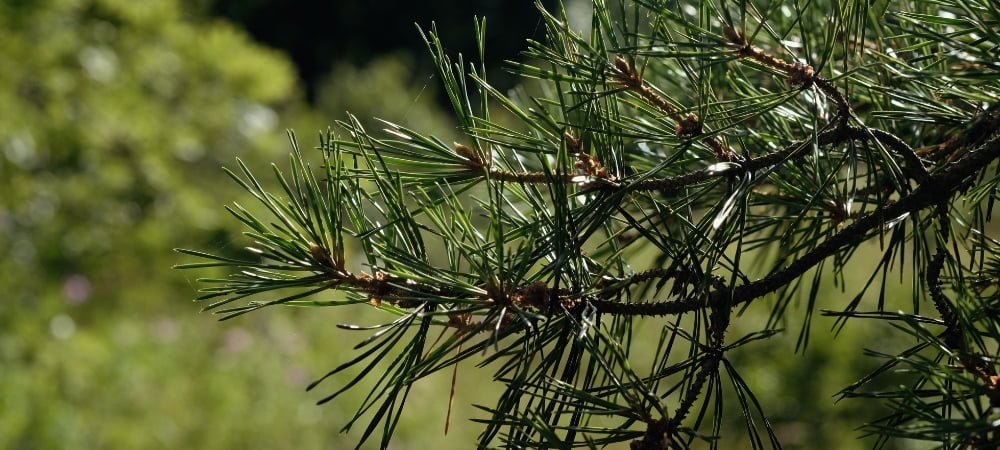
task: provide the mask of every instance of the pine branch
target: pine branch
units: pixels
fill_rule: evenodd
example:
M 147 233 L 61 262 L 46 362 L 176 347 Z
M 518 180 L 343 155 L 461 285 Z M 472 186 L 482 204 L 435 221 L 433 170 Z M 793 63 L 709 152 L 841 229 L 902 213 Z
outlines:
M 370 415 L 361 443 L 381 427 L 386 447 L 414 382 L 472 357 L 495 369 L 493 377 L 506 391 L 487 412 L 480 447 L 557 448 L 630 442 L 634 449 L 688 448 L 696 438 L 719 439 L 730 398 L 736 398 L 752 448 L 764 448 L 763 422 L 771 447 L 780 446 L 756 396 L 731 359 L 735 349 L 778 334 L 794 296 L 811 285 L 800 343 L 804 349 L 825 278 L 841 277 L 861 243 L 878 238 L 885 254 L 863 288 L 837 318 L 880 319 L 918 342 L 842 393 L 846 397 L 892 398 L 893 415 L 868 427 L 883 438 L 906 437 L 982 446 L 998 441 L 985 408 L 1000 405 L 1000 379 L 996 374 L 996 280 L 1000 280 L 1000 243 L 986 235 L 1000 184 L 1000 109 L 996 103 L 995 6 L 945 2 L 894 5 L 891 11 L 853 0 L 828 12 L 812 4 L 796 7 L 795 18 L 747 5 L 643 1 L 594 3 L 590 34 L 575 32 L 562 8 L 541 12 L 547 40 L 529 43 L 526 61 L 510 63 L 526 84 L 506 95 L 488 82 L 486 69 L 447 55 L 435 29 L 423 34 L 463 134 L 454 145 L 388 121 L 385 137 L 366 131 L 355 117 L 339 124 L 348 137 L 321 136 L 322 165 L 316 173 L 295 146 L 290 176 L 274 168 L 281 195 L 270 193 L 243 164 L 231 175 L 262 205 L 269 221 L 236 204 L 229 211 L 249 229 L 254 259 L 181 250 L 204 261 L 179 268 L 223 267 L 233 274 L 208 280 L 199 300 L 215 302 L 206 307 L 230 318 L 271 305 L 317 306 L 370 305 L 397 317 L 376 327 L 343 326 L 372 333 L 358 345 L 359 354 L 313 384 L 358 367 L 362 373 L 319 402 L 332 401 L 383 362 L 388 366 L 347 426 Z M 858 311 L 867 290 L 896 271 L 895 256 L 927 284 L 915 283 L 913 312 L 889 312 L 881 297 L 875 312 Z M 727 342 L 735 307 L 744 310 L 773 297 L 772 315 L 762 330 Z M 636 373 L 633 323 L 645 320 L 663 325 L 646 374 Z M 901 365 L 916 376 L 912 387 L 886 393 L 860 391 Z M 917 305 L 928 299 L 939 317 L 918 315 Z M 484 21 L 476 20 L 481 59 L 485 43 Z M 309 299 L 328 290 L 342 292 L 332 300 Z M 922 231 L 936 223 L 938 231 L 931 239 Z M 945 327 L 939 336 L 926 328 Z
M 820 244 L 785 268 L 754 282 L 734 288 L 731 294 L 715 291 L 704 301 L 694 298 L 671 301 L 625 304 L 598 299 L 588 299 L 601 313 L 643 316 L 657 316 L 679 314 L 700 309 L 719 302 L 725 296 L 730 296 L 735 305 L 747 303 L 776 291 L 790 283 L 825 259 L 866 239 L 872 231 L 878 231 L 886 221 L 936 206 L 950 195 L 963 189 L 985 167 L 1000 157 L 1000 135 L 994 135 L 991 139 L 944 169 L 930 176 L 914 191 L 895 202 L 880 208 L 859 218 L 832 237 Z

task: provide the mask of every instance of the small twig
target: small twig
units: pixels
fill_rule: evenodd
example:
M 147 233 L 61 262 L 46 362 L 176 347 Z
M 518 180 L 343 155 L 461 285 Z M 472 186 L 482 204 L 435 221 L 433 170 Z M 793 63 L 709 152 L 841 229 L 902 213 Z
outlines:
M 709 316 L 709 346 L 699 372 L 690 386 L 685 397 L 671 419 L 671 425 L 675 428 L 680 426 L 697 399 L 701 396 L 701 392 L 708 379 L 717 373 L 725 351 L 725 334 L 729 328 L 732 308 L 730 299 L 726 295 L 722 295 L 717 298 L 716 304 L 710 304 L 711 312 Z
M 750 43 L 742 30 L 737 30 L 727 25 L 723 27 L 723 33 L 728 40 L 739 47 L 737 53 L 740 59 L 751 59 L 771 68 L 784 72 L 788 76 L 788 81 L 791 85 L 806 88 L 814 84 L 822 92 L 837 104 L 839 117 L 844 120 L 852 115 L 852 109 L 848 100 L 830 81 L 817 75 L 814 68 L 810 65 L 799 62 L 789 63 L 767 53 L 759 47 L 754 46 Z
M 578 161 L 578 170 L 585 169 L 592 173 L 589 177 L 596 180 L 600 179 L 606 182 L 579 183 L 586 188 L 613 191 L 623 189 L 635 192 L 644 191 L 655 191 L 668 192 L 681 189 L 719 177 L 757 171 L 792 160 L 807 156 L 810 153 L 802 151 L 815 141 L 809 139 L 794 144 L 781 150 L 737 163 L 732 169 L 724 171 L 714 171 L 702 170 L 674 176 L 658 178 L 650 178 L 629 183 L 627 179 L 617 179 L 609 174 L 596 158 L 584 155 L 591 160 L 584 162 Z M 837 127 L 819 134 L 815 142 L 820 146 L 837 145 L 852 139 L 861 140 L 876 139 L 903 157 L 906 163 L 904 167 L 905 174 L 911 178 L 920 181 L 926 178 L 927 171 L 913 150 L 898 138 L 890 133 L 878 129 L 853 127 L 842 124 Z M 455 152 L 469 159 L 467 165 L 471 170 L 482 171 L 486 168 L 490 179 L 521 183 L 549 183 L 555 181 L 566 183 L 578 183 L 576 174 L 547 174 L 540 172 L 511 172 L 492 168 L 478 160 L 465 156 L 473 153 L 466 147 L 457 143 Z
M 613 75 L 617 81 L 662 111 L 678 124 L 676 130 L 678 136 L 698 136 L 704 133 L 704 127 L 699 117 L 693 113 L 682 116 L 678 110 L 653 90 L 651 86 L 643 80 L 641 74 L 624 58 L 619 56 L 614 59 L 615 70 Z M 714 136 L 704 140 L 708 146 L 712 148 L 718 161 L 732 161 L 740 159 L 735 153 L 727 148 L 718 140 Z
M 617 56 L 613 62 L 616 70 L 613 74 L 616 81 L 620 83 L 630 90 L 638 94 L 644 99 L 659 109 L 680 125 L 683 119 L 680 115 L 679 111 L 663 98 L 659 95 L 643 80 L 641 76 L 623 56 Z M 678 128 L 678 133 L 682 129 Z
M 915 150 L 898 137 L 886 131 L 875 128 L 866 128 L 865 132 L 870 133 L 875 139 L 902 157 L 905 161 L 905 165 L 903 169 L 906 176 L 920 183 L 924 182 L 929 174 L 926 168 Z
M 991 407 L 1000 407 L 1000 380 L 994 367 L 986 363 L 983 358 L 973 354 L 963 332 L 959 315 L 951 300 L 944 294 L 940 277 L 948 252 L 946 245 L 950 236 L 950 224 L 951 220 L 948 213 L 947 196 L 937 207 L 936 211 L 939 228 L 940 241 L 935 254 L 926 268 L 926 279 L 931 299 L 934 305 L 946 327 L 943 337 L 943 341 L 948 348 L 958 354 L 958 359 L 964 370 L 970 374 L 979 378 L 984 384 L 985 394 L 989 400 Z
M 667 419 L 663 418 L 647 422 L 647 430 L 642 439 L 631 442 L 631 448 L 640 450 L 653 449 L 666 449 L 671 443 L 672 438 L 700 396 L 709 379 L 717 375 L 725 350 L 725 334 L 730 324 L 732 305 L 728 298 L 724 296 L 719 298 L 719 302 L 710 306 L 711 311 L 709 315 L 707 332 L 708 336 L 708 345 L 703 358 L 692 381 L 671 418 Z M 718 289 L 725 290 L 726 286 L 719 286 Z M 720 284 L 719 280 L 714 280 L 716 285 Z
M 478 154 L 468 147 L 459 143 L 454 143 L 454 149 L 456 154 L 466 159 L 464 165 L 470 170 L 483 173 L 483 176 L 499 181 L 526 184 L 548 183 L 554 180 L 559 180 L 567 183 L 572 181 L 573 175 L 569 174 L 547 174 L 543 172 L 513 172 L 494 168 L 491 161 L 488 160 L 484 161 Z

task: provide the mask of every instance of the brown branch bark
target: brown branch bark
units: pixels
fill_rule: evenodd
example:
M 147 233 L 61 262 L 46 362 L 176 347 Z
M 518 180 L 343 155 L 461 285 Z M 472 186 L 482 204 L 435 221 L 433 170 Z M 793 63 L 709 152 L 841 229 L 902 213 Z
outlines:
M 968 181 L 1000 156 L 1000 134 L 995 134 L 989 140 L 945 168 L 930 176 L 916 189 L 896 202 L 889 204 L 861 217 L 783 269 L 775 271 L 761 279 L 734 288 L 731 294 L 731 301 L 736 305 L 749 302 L 775 291 L 793 281 L 823 260 L 866 239 L 871 232 L 882 227 L 887 221 L 934 206 L 963 189 Z M 668 315 L 684 313 L 716 304 L 730 293 L 715 289 L 706 298 L 693 297 L 672 301 L 627 304 L 592 298 L 588 299 L 601 313 L 646 316 Z

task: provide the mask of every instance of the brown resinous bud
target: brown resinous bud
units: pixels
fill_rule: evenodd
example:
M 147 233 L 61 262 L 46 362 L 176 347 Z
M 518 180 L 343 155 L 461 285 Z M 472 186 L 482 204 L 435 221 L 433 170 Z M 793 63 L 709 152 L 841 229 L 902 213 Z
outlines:
M 478 154 L 474 150 L 463 144 L 455 142 L 454 145 L 454 150 L 456 154 L 468 160 L 468 166 L 476 168 L 482 168 L 486 166 Z
M 676 130 L 678 136 L 696 136 L 702 134 L 702 125 L 699 116 L 693 113 L 689 113 L 677 123 Z
M 749 44 L 742 30 L 738 30 L 727 25 L 723 27 L 723 33 L 726 38 L 732 43 L 737 45 L 741 47 L 747 47 Z
M 332 259 L 329 251 L 323 247 L 315 243 L 309 243 L 309 250 L 312 257 L 315 261 L 328 268 L 339 269 Z
M 815 76 L 815 69 L 810 65 L 799 62 L 796 62 L 789 71 L 789 83 L 794 86 L 808 86 L 808 84 L 812 82 Z

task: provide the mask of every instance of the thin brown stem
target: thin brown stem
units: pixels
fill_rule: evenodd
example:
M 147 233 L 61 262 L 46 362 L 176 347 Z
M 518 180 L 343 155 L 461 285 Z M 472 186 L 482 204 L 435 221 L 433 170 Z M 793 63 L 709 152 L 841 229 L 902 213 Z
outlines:
M 677 428 L 686 417 L 697 400 L 700 396 L 705 384 L 709 378 L 716 375 L 725 352 L 725 335 L 730 324 L 732 305 L 727 296 L 721 296 L 719 302 L 710 306 L 711 311 L 709 315 L 709 340 L 708 349 L 699 370 L 671 420 L 672 427 Z
M 734 305 L 750 302 L 775 291 L 793 281 L 825 259 L 866 239 L 872 231 L 881 229 L 886 221 L 935 206 L 944 199 L 963 188 L 971 178 L 1000 156 L 1000 133 L 995 135 L 979 148 L 970 151 L 949 166 L 932 175 L 914 191 L 899 200 L 860 217 L 855 221 L 793 262 L 784 269 L 778 270 L 763 278 L 734 288 L 731 294 Z M 638 303 L 622 303 L 593 298 L 587 299 L 599 312 L 611 314 L 649 316 L 680 314 L 703 308 L 716 302 L 729 293 L 717 289 L 706 296 L 697 296 L 673 301 Z
M 704 127 L 699 117 L 693 113 L 682 116 L 680 112 L 654 90 L 648 82 L 644 81 L 641 74 L 623 57 L 619 56 L 614 59 L 615 70 L 613 74 L 616 80 L 628 89 L 659 109 L 678 124 L 676 131 L 679 136 L 697 136 L 704 133 Z M 733 161 L 738 159 L 735 153 L 727 148 L 715 137 L 709 137 L 705 141 L 708 146 L 713 149 L 718 161 Z
M 947 243 L 950 237 L 950 229 L 951 219 L 948 213 L 947 197 L 937 207 L 936 213 L 939 226 L 938 233 L 940 237 L 936 252 L 929 263 L 926 270 L 926 279 L 931 299 L 947 329 L 943 334 L 943 342 L 949 349 L 957 354 L 959 362 L 966 372 L 980 379 L 984 384 L 985 395 L 989 399 L 991 407 L 1000 407 L 1000 380 L 994 367 L 983 358 L 972 353 L 970 346 L 965 336 L 959 314 L 952 302 L 944 292 L 940 278 L 944 263 L 948 256 Z
M 641 97 L 660 110 L 679 124 L 683 120 L 678 110 L 657 93 L 644 81 L 639 73 L 625 58 L 619 56 L 614 59 L 615 70 L 614 75 L 616 80 L 630 90 L 636 93 Z
M 790 84 L 797 86 L 807 87 L 813 84 L 837 105 L 839 111 L 838 115 L 842 120 L 851 116 L 852 109 L 845 95 L 836 89 L 832 82 L 816 74 L 812 66 L 798 62 L 794 63 L 789 63 L 774 56 L 755 46 L 750 43 L 742 30 L 738 30 L 726 25 L 723 29 L 724 34 L 729 41 L 739 47 L 737 53 L 740 59 L 750 59 L 769 67 L 785 73 Z
M 808 156 L 809 152 L 804 151 L 814 142 L 821 146 L 838 145 L 849 140 L 876 140 L 903 157 L 905 164 L 903 168 L 905 176 L 920 181 L 926 178 L 927 171 L 920 160 L 911 149 L 896 136 L 878 129 L 853 127 L 842 125 L 822 133 L 814 140 L 810 139 L 798 142 L 784 149 L 758 157 L 748 159 L 725 171 L 711 170 L 702 170 L 674 176 L 642 179 L 630 182 L 626 179 L 616 180 L 611 176 L 604 177 L 605 183 L 587 183 L 587 188 L 613 191 L 625 189 L 632 192 L 649 191 L 671 192 L 719 177 L 757 171 L 776 165 Z M 488 176 L 492 179 L 510 182 L 543 184 L 558 181 L 569 183 L 577 182 L 577 175 L 565 174 L 547 174 L 540 172 L 512 172 L 490 168 Z M 482 166 L 470 166 L 470 169 L 482 170 Z M 590 176 L 595 179 L 601 176 Z

